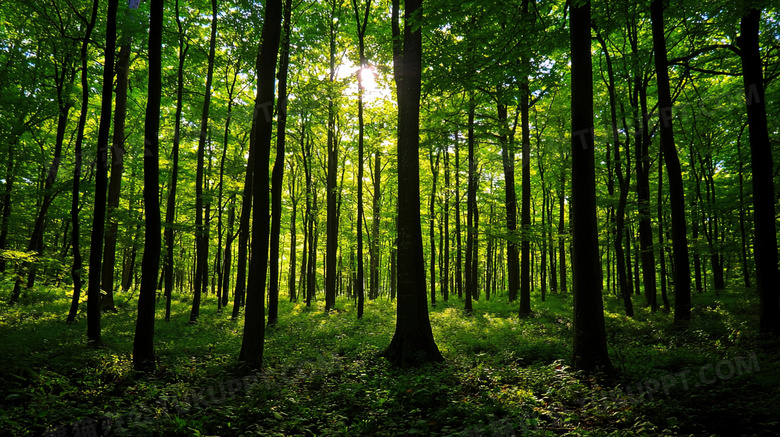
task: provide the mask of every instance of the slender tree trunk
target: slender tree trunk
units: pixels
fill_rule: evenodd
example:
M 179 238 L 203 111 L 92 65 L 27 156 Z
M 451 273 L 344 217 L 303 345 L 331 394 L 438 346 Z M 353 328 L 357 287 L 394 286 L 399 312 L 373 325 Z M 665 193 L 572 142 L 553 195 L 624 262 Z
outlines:
M 743 277 L 745 288 L 751 288 L 751 281 L 750 277 L 751 273 L 748 262 L 748 242 L 745 224 L 746 219 L 744 189 L 743 165 L 743 161 L 741 145 L 741 141 L 744 130 L 744 125 L 737 139 L 737 150 L 739 161 L 738 167 L 739 183 L 739 196 L 740 202 L 739 219 L 741 243 L 741 253 Z
M 449 298 L 450 287 L 449 283 L 450 279 L 450 257 L 449 212 L 450 192 L 449 159 L 449 146 L 444 151 L 444 179 L 445 186 L 443 212 L 443 234 L 442 238 L 444 243 L 442 254 L 443 268 L 441 269 L 442 281 L 442 291 L 443 299 L 446 303 Z
M 529 103 L 530 94 L 528 82 L 524 81 L 520 84 L 521 92 L 521 119 L 522 155 L 521 220 L 521 237 L 522 235 L 520 270 L 520 306 L 519 313 L 521 317 L 531 314 L 530 297 L 531 283 L 530 270 L 531 257 L 530 248 L 530 228 L 531 224 L 530 207 L 531 202 L 530 179 L 530 136 Z
M 103 259 L 103 247 L 107 205 L 108 167 L 108 161 L 109 139 L 111 127 L 112 106 L 114 75 L 114 64 L 116 45 L 116 20 L 118 5 L 118 0 L 109 0 L 107 15 L 106 40 L 101 110 L 96 155 L 95 197 L 89 262 L 90 268 L 88 279 L 88 338 L 96 344 L 100 344 L 101 317 L 101 263 Z M 112 300 L 109 307 L 113 308 Z
M 764 81 L 759 46 L 760 10 L 752 9 L 742 17 L 740 28 L 740 46 L 742 50 L 742 64 L 751 149 L 751 160 L 755 230 L 754 251 L 757 288 L 760 300 L 759 314 L 760 318 L 759 327 L 762 332 L 772 334 L 776 336 L 780 334 L 780 301 L 776 229 L 775 219 L 772 146 L 769 140 L 765 102 Z
M 664 29 L 663 6 L 662 0 L 653 0 L 651 4 L 651 15 L 655 66 L 659 95 L 661 146 L 664 152 L 665 162 L 669 179 L 670 200 L 672 211 L 672 229 L 674 253 L 675 313 L 674 318 L 676 322 L 683 322 L 690 319 L 691 302 L 690 297 L 690 274 L 685 212 L 684 188 L 682 178 L 682 174 L 675 144 L 672 122 L 672 105 L 668 73 L 668 66 L 666 44 L 664 37 Z
M 429 203 L 429 230 L 430 252 L 430 276 L 431 284 L 430 288 L 431 298 L 431 305 L 435 307 L 436 303 L 436 258 L 435 225 L 435 207 L 438 172 L 441 151 L 437 149 L 435 163 L 433 157 L 433 152 L 429 150 L 429 161 L 432 173 L 432 185 Z
M 283 13 L 284 17 L 283 35 L 278 76 L 279 103 L 277 121 L 277 133 L 276 154 L 272 174 L 272 218 L 270 234 L 270 263 L 269 270 L 270 274 L 268 312 L 268 325 L 273 326 L 278 322 L 279 278 L 279 262 L 280 252 L 279 241 L 281 229 L 282 192 L 285 151 L 287 113 L 287 82 L 290 42 L 290 24 L 292 4 L 291 0 L 285 0 Z
M 92 33 L 96 23 L 99 4 L 99 0 L 94 0 L 90 21 L 86 23 L 85 36 L 83 40 L 80 53 L 81 63 L 81 78 L 82 98 L 75 145 L 74 173 L 73 177 L 72 190 L 71 216 L 72 234 L 71 244 L 73 249 L 73 262 L 71 270 L 71 276 L 74 287 L 71 305 L 67 321 L 71 322 L 75 321 L 82 287 L 82 273 L 83 265 L 80 242 L 80 223 L 79 219 L 80 181 L 83 163 L 82 149 L 89 102 L 89 89 L 87 72 L 88 62 L 88 49 Z M 100 346 L 100 312 L 99 303 L 100 295 L 98 289 L 96 296 L 87 296 L 94 298 L 88 301 L 88 340 L 92 346 Z
M 639 232 L 643 280 L 646 303 L 654 313 L 658 307 L 655 259 L 653 249 L 653 241 L 650 210 L 650 191 L 649 184 L 650 164 L 649 147 L 651 140 L 648 121 L 647 94 L 646 84 L 638 75 L 635 80 L 635 87 L 638 91 L 641 114 L 641 128 L 642 134 L 635 137 L 635 153 L 637 180 L 636 186 L 639 217 Z M 633 48 L 635 54 L 639 49 Z M 633 43 L 632 47 L 637 45 Z
M 667 273 L 665 255 L 665 249 L 666 241 L 665 236 L 663 206 L 663 150 L 661 150 L 659 154 L 659 160 L 658 190 L 657 213 L 658 217 L 659 247 L 660 247 L 659 254 L 660 270 L 661 286 L 662 302 L 664 307 L 664 311 L 668 313 L 670 310 L 670 306 L 667 294 Z
M 144 208 L 146 218 L 144 252 L 142 263 L 142 274 L 133 350 L 133 362 L 135 371 L 152 371 L 155 367 L 154 340 L 154 322 L 156 283 L 159 270 L 161 247 L 161 218 L 159 200 L 159 130 L 160 122 L 161 84 L 163 16 L 163 0 L 150 0 L 150 29 L 148 50 L 149 62 L 149 70 L 148 93 L 144 134 L 146 146 L 144 156 Z
M 170 321 L 171 303 L 173 287 L 173 272 L 175 267 L 174 258 L 174 231 L 173 226 L 176 215 L 176 199 L 178 179 L 180 132 L 183 103 L 184 73 L 184 66 L 188 47 L 180 19 L 178 0 L 175 0 L 175 12 L 178 29 L 179 51 L 177 78 L 177 100 L 174 124 L 174 136 L 172 150 L 171 183 L 167 201 L 164 234 L 164 243 L 166 248 L 165 275 L 165 295 L 166 299 L 165 322 Z
M 118 219 L 117 215 L 120 200 L 122 175 L 124 170 L 125 140 L 125 124 L 127 108 L 130 56 L 131 47 L 128 40 L 120 48 L 116 65 L 116 101 L 114 115 L 114 122 L 113 139 L 111 148 L 111 175 L 108 190 L 108 220 L 105 230 L 105 243 L 102 268 L 102 288 L 106 294 L 102 301 L 102 309 L 108 311 L 115 311 L 114 300 L 114 276 L 116 260 L 116 250 L 118 231 Z
M 336 104 L 331 96 L 328 101 L 327 159 L 326 198 L 327 217 L 326 230 L 327 234 L 326 243 L 325 312 L 335 308 L 336 262 L 338 239 L 337 196 L 336 190 L 338 154 L 337 143 L 335 136 L 336 112 Z M 329 46 L 330 86 L 333 87 L 336 79 L 336 41 L 339 21 L 340 9 L 336 0 L 332 0 L 329 21 Z M 362 205 L 362 171 L 363 167 L 362 154 L 362 141 L 359 140 L 360 157 L 358 161 L 359 169 L 358 187 L 359 209 Z M 359 245 L 358 262 L 362 263 L 362 245 Z M 362 100 L 360 100 L 359 118 L 362 126 Z M 360 235 L 361 230 L 362 220 L 358 219 L 358 231 Z
M 198 320 L 202 290 L 207 281 L 208 245 L 208 237 L 203 218 L 204 174 L 205 145 L 208 135 L 208 124 L 216 46 L 217 24 L 217 0 L 211 0 L 212 8 L 212 18 L 205 94 L 201 117 L 200 132 L 197 153 L 196 180 L 195 223 L 196 256 L 197 262 L 194 285 L 193 301 L 189 323 L 194 325 Z
M 473 305 L 472 300 L 474 296 L 476 287 L 473 267 L 474 247 L 476 243 L 474 218 L 476 207 L 476 166 L 474 156 L 474 148 L 475 144 L 474 131 L 475 105 L 473 97 L 469 104 L 468 121 L 468 176 L 467 199 L 467 230 L 466 253 L 466 271 L 465 296 L 466 294 L 465 310 L 468 315 L 473 311 Z
M 560 289 L 564 294 L 567 290 L 567 280 L 566 257 L 566 244 L 565 237 L 566 231 L 564 218 L 565 216 L 565 205 L 566 205 L 564 193 L 566 189 L 566 184 L 565 171 L 561 171 L 561 182 L 559 195 L 559 210 L 558 233 L 558 248 L 560 268 L 559 267 L 560 281 Z
M 508 140 L 506 131 L 508 130 L 507 121 L 507 107 L 499 101 L 497 108 L 499 125 L 502 131 L 499 135 L 499 142 L 502 147 L 502 162 L 504 171 L 506 214 L 506 226 L 510 237 L 507 242 L 508 302 L 515 302 L 519 288 L 520 274 L 519 256 L 516 238 L 517 222 L 517 198 L 515 188 L 515 163 L 514 142 Z
M 574 330 L 573 367 L 580 370 L 591 371 L 600 369 L 611 373 L 612 367 L 607 350 L 601 291 L 602 287 L 598 251 L 598 236 L 596 210 L 594 150 L 593 127 L 593 91 L 590 24 L 590 1 L 578 7 L 572 7 L 570 14 L 571 72 L 572 153 L 572 227 L 574 242 L 572 247 L 574 312 Z
M 461 203 L 460 190 L 460 178 L 459 139 L 456 131 L 455 138 L 455 145 L 454 149 L 455 155 L 455 223 L 456 245 L 456 257 L 455 276 L 454 280 L 459 299 L 463 299 L 462 260 L 462 247 L 461 224 L 461 216 L 460 207 Z

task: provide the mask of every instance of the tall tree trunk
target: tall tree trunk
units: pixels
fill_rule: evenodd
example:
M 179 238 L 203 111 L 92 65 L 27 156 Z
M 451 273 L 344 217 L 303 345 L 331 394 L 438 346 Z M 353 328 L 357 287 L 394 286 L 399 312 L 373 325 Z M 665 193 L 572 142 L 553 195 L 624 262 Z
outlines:
M 367 0 L 364 12 L 361 19 L 360 9 L 356 0 L 352 1 L 356 18 L 359 47 L 359 60 L 361 69 L 358 73 L 358 122 L 359 126 L 358 141 L 358 155 L 357 202 L 357 235 L 357 269 L 355 277 L 354 291 L 357 295 L 357 318 L 359 319 L 363 317 L 365 291 L 364 286 L 363 243 L 363 223 L 364 219 L 363 192 L 364 150 L 364 111 L 363 96 L 365 89 L 363 82 L 363 69 L 367 67 L 367 62 L 365 54 L 364 39 L 371 6 L 371 0 Z
M 296 182 L 298 174 L 295 170 L 294 164 L 291 164 L 290 176 L 288 179 L 288 189 L 290 196 L 292 207 L 290 222 L 290 262 L 288 284 L 289 301 L 294 303 L 297 299 L 296 288 L 297 238 L 296 224 L 297 216 L 297 207 L 298 201 L 296 189 Z
M 164 234 L 164 242 L 166 249 L 165 274 L 165 295 L 166 299 L 165 322 L 170 321 L 172 292 L 174 287 L 173 274 L 175 266 L 174 261 L 174 231 L 173 226 L 176 215 L 176 198 L 178 182 L 179 155 L 180 133 L 183 103 L 184 69 L 186 54 L 189 47 L 184 34 L 179 13 L 179 2 L 175 0 L 175 11 L 178 30 L 179 52 L 177 76 L 177 99 L 174 124 L 174 134 L 172 150 L 171 183 L 167 200 Z
M 150 371 L 155 368 L 154 351 L 154 323 L 156 284 L 159 268 L 161 249 L 161 219 L 159 199 L 159 136 L 161 93 L 161 73 L 162 61 L 161 54 L 162 44 L 164 0 L 150 0 L 150 27 L 148 51 L 149 61 L 149 70 L 148 93 L 144 134 L 146 147 L 144 155 L 144 208 L 146 217 L 144 251 L 142 265 L 141 287 L 139 292 L 138 309 L 133 350 L 133 362 L 135 371 Z
M 661 150 L 659 156 L 658 193 L 657 210 L 658 220 L 659 244 L 660 249 L 659 253 L 661 288 L 662 302 L 664 307 L 664 311 L 668 313 L 670 310 L 670 306 L 667 294 L 667 273 L 665 255 L 665 244 L 666 244 L 664 223 L 663 204 L 663 150 Z
M 566 182 L 565 171 L 561 171 L 559 199 L 559 210 L 558 233 L 558 249 L 559 259 L 560 289 L 564 294 L 567 290 L 567 280 L 566 257 L 566 244 L 565 237 L 566 231 L 564 218 L 565 218 L 565 209 L 566 204 L 565 200 Z M 565 155 L 562 161 L 566 161 Z
M 235 218 L 235 200 L 233 199 L 229 210 L 226 241 L 225 247 L 223 252 L 222 275 L 223 284 L 222 285 L 221 304 L 223 308 L 227 307 L 229 300 L 229 293 L 232 264 L 232 243 L 235 237 L 233 233 Z
M 101 114 L 98 132 L 98 137 L 96 155 L 95 197 L 89 262 L 90 268 L 88 279 L 88 338 L 96 344 L 100 344 L 100 336 L 101 326 L 100 319 L 102 306 L 101 301 L 101 262 L 103 258 L 103 247 L 107 205 L 108 163 L 109 138 L 111 127 L 112 106 L 116 41 L 116 19 L 118 7 L 118 0 L 109 0 L 107 14 L 105 59 L 104 63 Z M 109 307 L 113 308 L 112 300 Z
M 116 101 L 114 115 L 114 123 L 113 138 L 111 148 L 111 175 L 108 190 L 108 219 L 105 230 L 105 243 L 102 268 L 102 288 L 106 294 L 102 301 L 102 309 L 108 311 L 115 311 L 114 298 L 114 278 L 116 259 L 116 251 L 118 232 L 118 213 L 121 190 L 122 175 L 124 170 L 125 141 L 125 125 L 127 108 L 130 56 L 131 47 L 129 40 L 120 47 L 116 64 Z
M 606 61 L 607 73 L 607 85 L 610 107 L 611 131 L 614 148 L 614 157 L 615 173 L 617 177 L 619 190 L 619 198 L 617 208 L 615 212 L 614 244 L 616 264 L 620 294 L 623 300 L 625 312 L 628 317 L 634 317 L 633 304 L 631 298 L 632 291 L 629 276 L 631 270 L 630 263 L 630 242 L 627 238 L 628 250 L 624 252 L 622 241 L 624 234 L 625 212 L 629 192 L 630 178 L 630 164 L 629 144 L 625 143 L 626 151 L 627 166 L 625 176 L 622 169 L 622 159 L 620 153 L 621 143 L 618 131 L 617 101 L 615 89 L 615 77 L 610 54 L 606 42 L 597 30 L 596 37 L 600 44 Z M 627 126 L 624 116 L 623 121 L 623 127 L 627 132 Z
M 209 134 L 208 125 L 216 46 L 217 24 L 217 0 L 211 0 L 212 10 L 212 18 L 205 94 L 201 117 L 200 130 L 197 154 L 196 176 L 195 227 L 196 255 L 197 265 L 195 275 L 192 306 L 189 323 L 193 324 L 198 322 L 202 288 L 207 284 L 208 254 L 208 237 L 203 218 L 204 176 L 204 162 L 206 141 Z
M 456 257 L 455 276 L 454 280 L 459 299 L 463 298 L 462 258 L 461 214 L 460 209 L 461 204 L 460 189 L 460 175 L 459 140 L 457 130 L 455 136 L 455 144 L 454 148 L 455 156 L 455 221 L 456 247 Z
M 327 234 L 326 243 L 325 312 L 334 309 L 335 303 L 336 273 L 336 262 L 338 242 L 337 189 L 338 153 L 335 128 L 336 120 L 336 105 L 332 94 L 328 101 L 327 148 L 326 206 L 327 210 L 327 217 L 326 230 Z M 336 43 L 339 21 L 340 9 L 336 0 L 330 0 L 331 7 L 329 21 L 329 71 L 330 87 L 335 86 L 336 74 Z M 359 209 L 361 206 L 362 196 L 360 192 L 362 188 L 362 173 L 363 165 L 362 152 L 358 161 L 359 169 L 358 187 Z M 359 246 L 358 263 L 362 262 L 362 246 Z M 361 220 L 359 220 L 358 226 L 360 233 Z M 362 151 L 361 142 L 358 148 Z M 362 111 L 358 116 L 362 118 Z
M 521 154 L 522 168 L 521 209 L 521 234 L 522 238 L 520 268 L 520 306 L 519 313 L 521 317 L 531 314 L 530 297 L 531 284 L 530 269 L 531 258 L 530 247 L 530 233 L 531 219 L 530 206 L 531 202 L 530 179 L 530 137 L 529 104 L 530 94 L 528 82 L 523 81 L 520 86 L 521 90 L 521 126 L 522 148 Z
M 263 358 L 265 323 L 265 289 L 267 273 L 269 237 L 269 181 L 268 174 L 270 147 L 273 130 L 274 82 L 280 40 L 283 6 L 281 0 L 269 0 L 265 6 L 265 17 L 262 34 L 262 46 L 258 55 L 256 110 L 262 108 L 265 113 L 257 113 L 254 119 L 256 136 L 253 140 L 257 152 L 253 179 L 252 252 L 250 273 L 247 291 L 245 323 L 239 360 L 251 367 L 258 368 L 262 366 Z
M 570 15 L 571 72 L 572 154 L 572 227 L 574 243 L 572 247 L 572 261 L 574 308 L 574 328 L 573 367 L 580 370 L 591 371 L 600 369 L 611 373 L 612 367 L 607 350 L 602 298 L 601 267 L 599 262 L 596 208 L 593 120 L 593 91 L 590 24 L 590 1 L 578 7 L 572 7 Z
M 446 303 L 449 299 L 450 285 L 449 287 L 450 275 L 450 252 L 449 219 L 450 186 L 449 165 L 449 146 L 444 151 L 444 182 L 445 186 L 443 212 L 443 236 L 444 246 L 442 251 L 442 256 L 443 268 L 441 269 L 442 279 L 442 291 L 443 299 Z
M 435 207 L 438 172 L 441 150 L 437 150 L 435 163 L 433 157 L 433 151 L 429 151 L 429 163 L 431 167 L 432 175 L 432 185 L 429 203 L 429 230 L 430 252 L 430 276 L 431 284 L 430 289 L 432 306 L 436 306 L 436 258 L 435 225 Z
M 9 230 L 9 224 L 12 208 L 12 202 L 11 195 L 13 191 L 14 173 L 14 167 L 15 163 L 14 154 L 15 143 L 10 143 L 8 149 L 8 156 L 5 179 L 4 183 L 5 187 L 3 195 L 1 220 L 0 227 L 0 252 L 7 249 Z M 0 257 L 0 273 L 5 272 L 7 262 L 5 258 Z
M 653 241 L 650 210 L 650 191 L 649 184 L 650 164 L 649 147 L 651 140 L 648 121 L 647 94 L 646 82 L 637 75 L 635 79 L 635 87 L 638 91 L 641 114 L 641 130 L 642 134 L 635 137 L 635 153 L 637 182 L 636 186 L 639 218 L 639 232 L 642 268 L 643 280 L 646 303 L 654 313 L 658 309 L 655 259 L 653 249 Z M 637 53 L 638 49 L 634 48 L 632 52 Z M 632 48 L 637 44 L 632 42 Z
M 279 261 L 280 253 L 279 240 L 281 232 L 281 222 L 282 192 L 285 151 L 287 112 L 287 80 L 289 60 L 290 38 L 290 24 L 292 4 L 291 0 L 285 0 L 283 13 L 284 17 L 283 35 L 278 76 L 279 104 L 277 122 L 277 133 L 276 154 L 272 174 L 272 218 L 270 234 L 270 264 L 269 269 L 270 275 L 268 309 L 268 326 L 275 325 L 278 321 L 279 279 Z
M 82 287 L 82 276 L 83 262 L 81 253 L 80 238 L 79 202 L 80 198 L 80 181 L 83 163 L 82 148 L 89 104 L 88 61 L 88 49 L 92 33 L 96 23 L 99 4 L 99 0 L 94 0 L 90 20 L 83 24 L 86 26 L 85 33 L 80 52 L 81 66 L 81 78 L 82 98 L 75 145 L 74 173 L 73 175 L 71 213 L 73 260 L 71 275 L 74 287 L 71 305 L 67 321 L 71 322 L 75 321 Z M 98 289 L 96 295 L 92 295 L 88 302 L 88 325 L 87 334 L 90 345 L 96 346 L 100 345 L 100 311 L 99 304 L 100 294 Z M 109 64 L 105 64 L 108 70 L 112 69 Z M 100 262 L 98 259 L 98 271 Z M 100 242 L 102 247 L 102 237 Z
M 508 302 L 515 302 L 519 288 L 520 274 L 519 256 L 516 238 L 517 220 L 517 199 L 515 187 L 515 164 L 514 142 L 508 140 L 507 135 L 508 128 L 507 123 L 507 106 L 499 101 L 497 105 L 497 112 L 500 129 L 499 139 L 502 149 L 502 162 L 504 171 L 506 214 L 506 226 L 510 237 L 507 242 Z
M 754 251 L 757 288 L 760 300 L 759 315 L 759 327 L 762 332 L 777 336 L 780 332 L 780 292 L 779 288 L 777 245 L 775 217 L 772 149 L 768 134 L 762 64 L 759 49 L 760 10 L 752 9 L 742 17 L 740 27 L 740 46 L 742 50 L 742 63 L 751 150 L 751 160 L 755 230 Z
M 427 306 L 422 235 L 420 223 L 419 148 L 419 120 L 422 60 L 422 37 L 419 25 L 422 21 L 422 0 L 407 0 L 405 4 L 405 16 L 402 49 L 398 22 L 399 0 L 392 0 L 392 23 L 395 40 L 393 62 L 398 95 L 398 239 L 398 296 L 396 329 L 392 341 L 382 354 L 394 365 L 414 365 L 427 362 L 444 361 L 433 338 Z
M 472 300 L 475 294 L 476 288 L 474 271 L 473 267 L 474 259 L 474 247 L 476 244 L 475 220 L 476 200 L 476 167 L 474 155 L 475 142 L 474 133 L 475 104 L 472 98 L 469 103 L 468 122 L 468 175 L 467 198 L 467 230 L 466 253 L 466 269 L 465 292 L 466 300 L 464 309 L 468 315 L 473 311 L 473 305 Z
M 751 287 L 751 281 L 750 277 L 751 273 L 748 262 L 748 249 L 747 234 L 745 224 L 746 219 L 744 189 L 743 161 L 741 145 L 741 141 L 745 126 L 743 126 L 737 139 L 737 150 L 739 161 L 738 167 L 739 183 L 739 196 L 740 202 L 739 219 L 741 243 L 741 248 L 742 270 L 745 289 Z
M 674 316 L 675 322 L 682 322 L 690 319 L 691 304 L 690 297 L 690 274 L 685 212 L 684 188 L 682 178 L 682 174 L 675 144 L 672 122 L 672 105 L 668 73 L 668 66 L 666 45 L 664 34 L 663 0 L 653 0 L 651 4 L 651 13 L 654 56 L 659 98 L 661 146 L 663 150 L 669 180 L 670 200 L 672 211 L 672 229 L 674 253 L 675 311 Z

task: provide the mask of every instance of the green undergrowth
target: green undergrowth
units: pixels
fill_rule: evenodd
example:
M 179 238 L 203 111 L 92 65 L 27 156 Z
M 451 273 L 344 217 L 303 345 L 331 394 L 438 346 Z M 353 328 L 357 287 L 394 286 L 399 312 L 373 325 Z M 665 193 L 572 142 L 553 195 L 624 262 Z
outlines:
M 637 306 L 634 320 L 623 316 L 622 301 L 605 296 L 605 317 L 610 355 L 617 373 L 584 375 L 569 368 L 573 330 L 570 294 L 532 297 L 533 314 L 520 319 L 504 296 L 475 302 L 473 315 L 465 315 L 457 297 L 430 308 L 431 325 L 445 362 L 412 369 L 396 369 L 378 356 L 394 334 L 395 306 L 384 298 L 367 302 L 363 319 L 357 321 L 353 300 L 340 299 L 336 310 L 325 314 L 321 301 L 308 308 L 302 303 L 280 302 L 279 323 L 267 329 L 263 370 L 251 373 L 237 363 L 244 317 L 231 321 L 229 312 L 218 314 L 213 296 L 205 297 L 197 325 L 188 324 L 191 301 L 187 296 L 175 296 L 171 322 L 164 322 L 163 305 L 158 304 L 155 340 L 158 364 L 154 374 L 134 374 L 131 359 L 136 299 L 118 295 L 119 311 L 102 315 L 102 348 L 87 348 L 85 303 L 75 324 L 64 323 L 70 301 L 66 290 L 40 288 L 29 291 L 18 306 L 0 305 L 0 434 L 14 436 L 67 435 L 202 436 L 380 436 L 413 435 L 441 436 L 598 435 L 775 435 L 780 434 L 780 372 L 775 341 L 763 339 L 755 333 L 757 298 L 749 289 L 695 295 L 692 321 L 686 326 L 674 325 L 670 314 Z M 8 290 L 1 291 L 0 300 L 7 302 Z

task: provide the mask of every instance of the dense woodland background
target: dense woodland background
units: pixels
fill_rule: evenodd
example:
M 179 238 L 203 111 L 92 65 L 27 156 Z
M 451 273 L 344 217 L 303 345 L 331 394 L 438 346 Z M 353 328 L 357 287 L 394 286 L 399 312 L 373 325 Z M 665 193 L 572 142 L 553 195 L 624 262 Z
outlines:
M 184 1 L 48 0 L 0 2 L 0 212 L 0 316 L 4 358 L 2 427 L 12 434 L 86 435 L 93 421 L 99 435 L 191 435 L 195 432 L 228 435 L 381 434 L 475 435 L 627 433 L 776 433 L 777 335 L 780 331 L 780 279 L 777 260 L 778 148 L 780 141 L 780 13 L 772 2 L 472 1 Z M 234 399 L 176 408 L 184 393 L 233 381 L 236 375 L 258 377 Z M 708 367 L 719 372 L 698 391 L 680 386 L 680 371 Z M 655 401 L 647 383 L 676 375 L 672 397 Z M 632 383 L 651 396 L 595 402 Z M 721 377 L 722 362 L 740 371 L 737 379 Z

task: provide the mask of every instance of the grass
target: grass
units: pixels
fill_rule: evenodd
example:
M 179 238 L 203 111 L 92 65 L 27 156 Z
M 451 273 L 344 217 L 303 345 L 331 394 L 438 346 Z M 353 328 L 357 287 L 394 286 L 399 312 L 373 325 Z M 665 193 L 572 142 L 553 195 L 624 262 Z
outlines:
M 187 325 L 191 303 L 187 295 L 174 298 L 171 323 L 162 322 L 163 306 L 158 304 L 155 344 L 159 361 L 155 374 L 139 376 L 132 371 L 131 355 L 135 316 L 135 299 L 114 314 L 102 314 L 103 348 L 86 348 L 86 320 L 83 312 L 74 325 L 64 323 L 70 299 L 66 290 L 40 288 L 30 291 L 19 305 L 0 309 L 0 434 L 12 436 L 43 435 L 258 436 L 363 436 L 426 435 L 433 436 L 598 435 L 780 435 L 780 374 L 777 341 L 763 339 L 754 332 L 758 300 L 750 290 L 694 295 L 693 321 L 685 328 L 674 327 L 671 315 L 638 308 L 635 320 L 623 317 L 620 300 L 605 297 L 605 316 L 611 357 L 620 374 L 614 378 L 576 373 L 568 367 L 572 342 L 571 295 L 549 295 L 545 303 L 534 295 L 532 316 L 519 319 L 505 297 L 475 303 L 474 316 L 466 317 L 457 298 L 429 309 L 434 336 L 447 362 L 415 369 L 394 369 L 376 355 L 389 343 L 394 330 L 395 306 L 384 298 L 367 302 L 363 320 L 356 320 L 353 301 L 339 299 L 336 312 L 324 313 L 319 302 L 313 307 L 281 301 L 279 325 L 266 330 L 265 368 L 249 375 L 236 363 L 244 320 L 231 321 L 228 313 L 216 314 L 216 301 L 210 296 L 204 300 L 199 324 Z M 8 290 L 3 289 L 0 301 L 7 302 Z

